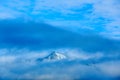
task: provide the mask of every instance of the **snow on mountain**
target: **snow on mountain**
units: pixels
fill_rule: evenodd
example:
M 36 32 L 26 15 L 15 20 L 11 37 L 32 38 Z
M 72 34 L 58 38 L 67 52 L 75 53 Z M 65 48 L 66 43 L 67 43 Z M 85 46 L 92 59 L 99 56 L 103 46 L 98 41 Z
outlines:
M 54 51 L 52 53 L 47 56 L 43 58 L 38 58 L 37 61 L 54 61 L 63 60 L 67 58 L 66 56 L 58 52 Z

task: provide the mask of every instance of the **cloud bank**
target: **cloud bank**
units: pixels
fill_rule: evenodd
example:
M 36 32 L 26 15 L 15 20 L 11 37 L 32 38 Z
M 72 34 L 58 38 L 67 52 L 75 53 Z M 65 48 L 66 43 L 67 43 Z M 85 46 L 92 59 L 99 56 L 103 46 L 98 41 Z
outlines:
M 110 57 L 102 53 L 100 53 L 104 55 L 103 56 L 99 56 L 98 53 L 95 53 L 91 55 L 89 55 L 86 52 L 73 49 L 58 49 L 55 51 L 59 51 L 61 52 L 68 57 L 66 61 L 50 62 L 37 62 L 36 60 L 41 57 L 41 58 L 49 54 L 52 50 L 38 51 L 28 51 L 24 49 L 22 50 L 13 49 L 15 50 L 12 50 L 12 53 L 13 54 L 2 52 L 8 56 L 1 55 L 0 58 L 0 67 L 1 69 L 0 74 L 0 78 L 1 80 L 10 79 L 19 79 L 17 80 L 26 79 L 67 79 L 71 80 L 78 79 L 83 79 L 87 80 L 91 79 L 94 80 L 98 79 L 99 80 L 103 79 L 114 80 L 119 80 L 120 73 L 119 68 L 120 65 L 118 64 L 120 63 L 119 59 L 114 59 L 112 55 L 112 57 Z M 100 60 L 105 57 L 107 57 L 111 58 L 111 60 L 106 59 L 106 61 L 105 61 Z M 13 52 L 17 52 L 17 54 L 15 53 Z M 21 54 L 18 52 L 22 52 Z M 95 56 L 98 55 L 98 57 Z M 1 51 L 3 51 L 2 49 Z M 8 50 L 7 52 L 9 52 Z M 79 57 L 76 57 L 77 56 Z

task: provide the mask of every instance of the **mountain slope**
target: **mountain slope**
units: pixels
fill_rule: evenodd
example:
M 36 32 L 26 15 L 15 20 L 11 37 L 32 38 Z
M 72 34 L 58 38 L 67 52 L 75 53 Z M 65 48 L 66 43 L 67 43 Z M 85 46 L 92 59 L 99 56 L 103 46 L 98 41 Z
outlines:
M 47 56 L 43 58 L 38 58 L 37 61 L 56 61 L 63 60 L 67 58 L 66 56 L 58 52 L 53 51 L 52 53 Z

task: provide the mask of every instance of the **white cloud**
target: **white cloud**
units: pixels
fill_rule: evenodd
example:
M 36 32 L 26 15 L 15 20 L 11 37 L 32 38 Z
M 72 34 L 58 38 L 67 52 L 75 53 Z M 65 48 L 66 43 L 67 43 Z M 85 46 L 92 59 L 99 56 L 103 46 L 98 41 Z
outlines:
M 102 71 L 106 74 L 112 77 L 120 76 L 120 68 L 119 70 L 120 66 L 120 61 L 110 61 L 108 62 L 104 62 L 96 65 L 100 68 L 101 72 Z
M 10 63 L 14 61 L 16 57 L 12 56 L 0 56 L 0 61 L 1 65 L 3 63 Z
M 59 12 L 63 14 L 66 14 L 70 12 L 70 13 L 74 11 L 70 10 L 71 9 L 79 7 L 79 8 L 85 3 L 89 2 L 89 0 L 83 1 L 85 0 L 75 0 L 77 1 L 71 0 L 59 0 L 61 1 L 53 0 L 46 0 L 48 1 L 40 0 L 36 0 L 36 1 L 35 11 L 39 10 L 37 11 L 42 10 L 47 10 L 45 9 L 49 10 Z
M 82 28 L 86 28 L 92 30 L 90 29 L 97 31 L 95 27 L 95 26 L 92 26 L 93 25 L 94 25 L 96 21 L 97 21 L 98 24 L 96 26 L 98 25 L 101 25 L 100 27 L 104 29 L 103 32 L 100 31 L 99 33 L 105 33 L 101 35 L 116 39 L 120 39 L 119 29 L 120 25 L 120 10 L 119 12 L 120 7 L 119 3 L 120 3 L 118 0 L 109 0 L 103 1 L 99 0 L 97 1 L 89 0 L 85 1 L 81 0 L 73 1 L 74 0 L 66 1 L 68 0 L 64 1 L 56 1 L 58 2 L 50 0 L 48 1 L 43 1 L 41 4 L 40 2 L 41 6 L 36 5 L 37 7 L 35 11 L 38 10 L 38 11 L 42 9 L 47 9 L 53 11 L 59 12 L 63 15 L 71 15 L 68 13 L 74 14 L 77 12 L 73 12 L 72 8 L 73 9 L 79 9 L 84 5 L 88 4 L 92 4 L 93 6 L 93 10 L 91 7 L 92 13 L 85 15 L 87 19 L 82 21 L 78 19 L 79 20 L 73 20 L 75 21 L 71 20 L 67 21 L 68 20 L 63 20 L 64 18 L 60 21 L 59 20 L 55 21 L 50 21 L 51 24 L 59 26 L 63 26 L 64 29 L 64 27 L 66 28 L 74 30 L 75 27 L 77 27 L 77 29 Z M 99 17 L 103 17 L 101 18 L 105 19 L 101 21 L 104 22 L 102 26 L 101 24 L 98 19 Z M 114 28 L 115 27 L 118 26 L 118 29 L 117 27 L 115 31 Z M 70 26 L 72 27 L 74 28 L 70 28 Z M 91 25 L 88 25 L 89 24 L 93 24 Z M 48 4 L 51 3 L 53 4 Z M 62 18 L 57 18 L 60 19 Z M 85 23 L 84 25 L 82 24 Z M 39 4 L 38 2 L 37 4 Z M 45 7 L 42 7 L 43 6 Z M 86 22 L 87 21 L 89 22 Z M 66 27 L 67 26 L 69 27 Z
M 7 1 L 3 1 L 1 2 L 0 0 L 1 4 L 0 5 L 0 19 L 14 19 L 24 17 L 28 17 L 28 14 L 25 13 L 27 13 L 31 10 L 29 10 L 31 7 L 32 2 L 28 1 L 24 1 L 16 0 L 18 1 L 14 0 L 10 1 L 12 0 L 5 0 Z
M 102 15 L 101 16 L 111 19 L 115 19 L 119 17 L 120 17 L 120 13 L 119 9 L 120 7 L 119 2 L 116 1 L 118 0 L 109 0 L 101 1 L 99 0 L 97 3 L 97 1 L 93 4 L 94 8 L 94 14 L 98 15 L 98 16 Z
M 100 16 L 101 16 L 109 20 L 106 24 L 105 22 L 105 26 L 100 26 L 104 28 L 104 32 L 100 32 L 105 34 L 102 35 L 112 38 L 111 37 L 115 39 L 120 39 L 120 32 L 119 34 L 120 30 L 120 10 L 119 12 L 120 7 L 119 3 L 120 3 L 118 0 L 107 0 L 103 1 L 99 1 L 98 3 L 94 3 L 93 7 L 94 5 L 94 9 L 93 14 L 94 14 L 99 17 Z
M 55 50 L 62 53 L 64 53 L 64 55 L 66 55 L 70 60 L 74 59 L 72 60 L 78 59 L 83 60 L 94 59 L 98 59 L 104 57 L 104 54 L 99 52 L 95 53 L 91 53 L 91 54 L 87 52 L 81 51 L 83 50 L 73 49 L 63 49 L 65 48 L 61 49 Z
M 98 64 L 97 62 L 96 64 L 88 63 L 91 65 L 87 65 L 83 63 L 77 62 L 72 63 L 65 65 L 67 64 L 63 62 L 59 64 L 53 63 L 48 64 L 44 63 L 39 63 L 35 61 L 37 58 L 44 57 L 50 53 L 50 52 L 54 50 L 51 49 L 52 50 L 38 51 L 31 51 L 24 49 L 20 50 L 14 49 L 6 51 L 6 50 L 4 49 L 0 51 L 4 53 L 4 54 L 0 56 L 0 73 L 0 77 L 4 78 L 21 79 L 62 79 L 60 78 L 69 79 L 79 79 L 86 78 L 86 76 L 91 78 L 95 76 L 93 75 L 100 76 L 102 75 L 101 79 L 104 76 L 108 75 L 111 76 L 116 77 L 120 75 L 119 70 L 119 62 L 114 62 L 114 59 L 113 62 L 109 62 L 109 61 L 101 63 Z M 105 55 L 99 52 L 97 53 L 90 54 L 80 50 L 80 51 L 76 49 L 67 49 L 63 48 L 65 49 L 54 49 L 57 51 L 59 51 L 65 55 L 72 59 L 72 58 L 74 59 L 73 62 L 76 58 L 77 61 L 79 59 L 85 61 L 83 60 L 94 59 L 98 59 L 103 57 L 107 55 Z M 114 55 L 110 56 L 113 57 L 113 56 Z M 6 52 L 6 55 L 5 53 Z M 60 74 L 62 75 L 59 75 Z
M 67 27 L 66 28 L 73 30 L 77 25 L 77 29 L 83 28 L 87 29 L 86 28 L 91 30 L 98 31 L 98 33 L 105 33 L 101 35 L 111 37 L 119 39 L 120 37 L 119 30 L 120 24 L 120 10 L 119 12 L 120 7 L 119 3 L 120 3 L 118 0 L 107 0 L 103 1 L 99 0 L 75 0 L 77 1 L 71 0 L 59 0 L 61 1 L 55 0 L 46 0 L 48 1 L 42 0 L 37 0 L 33 1 L 31 0 L 27 1 L 13 0 L 12 1 L 8 0 L 6 2 L 4 1 L 1 2 L 0 9 L 0 19 L 8 19 L 8 18 L 12 19 L 19 18 L 23 18 L 26 20 L 27 20 L 31 19 L 36 21 L 40 21 L 40 19 L 47 21 L 54 25 L 60 26 L 64 26 L 63 29 L 66 25 Z M 78 12 L 82 12 L 79 10 L 80 9 L 85 5 L 88 5 L 86 4 L 90 4 L 93 6 L 89 9 L 92 11 L 88 14 L 84 14 Z M 101 26 L 99 27 L 104 29 L 104 32 L 97 30 L 97 25 L 101 25 Z M 74 17 L 76 15 L 84 16 L 85 19 L 83 20 L 80 19 L 82 18 L 78 16 L 77 19 L 75 18 Z M 104 18 L 105 19 L 100 21 L 104 23 L 103 24 L 102 26 L 98 18 L 100 17 Z M 72 17 L 70 21 L 68 17 L 68 21 L 66 18 L 67 15 L 69 17 L 73 16 L 73 18 Z M 51 14 L 54 15 L 54 20 L 52 19 L 51 21 Z M 117 26 L 118 26 L 117 30 L 112 30 Z M 98 23 L 96 26 L 92 26 L 97 22 Z M 85 13 L 87 13 L 88 12 L 84 12 L 84 11 L 85 10 L 81 11 Z M 70 26 L 74 27 L 73 28 L 69 28 L 69 27 Z M 57 16 L 56 14 L 58 13 L 59 15 Z M 37 17 L 37 18 L 35 17 L 36 15 Z M 79 11 L 74 11 L 77 10 Z

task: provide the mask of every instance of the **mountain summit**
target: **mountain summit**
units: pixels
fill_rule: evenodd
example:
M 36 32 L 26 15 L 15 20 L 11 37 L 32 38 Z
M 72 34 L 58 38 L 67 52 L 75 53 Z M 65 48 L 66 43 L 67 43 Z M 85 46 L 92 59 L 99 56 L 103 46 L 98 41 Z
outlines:
M 39 61 L 56 61 L 66 59 L 66 56 L 58 52 L 54 51 L 52 53 L 45 57 L 40 59 L 36 59 Z

